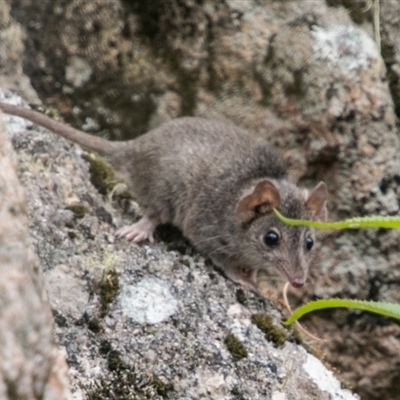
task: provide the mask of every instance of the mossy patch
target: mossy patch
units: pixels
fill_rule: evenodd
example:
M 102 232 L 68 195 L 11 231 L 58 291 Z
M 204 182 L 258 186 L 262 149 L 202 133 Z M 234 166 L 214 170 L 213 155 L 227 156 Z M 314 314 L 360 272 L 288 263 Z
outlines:
M 88 400 L 131 399 L 154 398 L 157 394 L 163 397 L 167 396 L 168 392 L 175 390 L 172 384 L 163 382 L 160 378 L 154 376 L 147 372 L 141 375 L 136 372 L 133 367 L 131 367 L 124 362 L 119 351 L 113 349 L 109 341 L 103 340 L 100 344 L 99 351 L 107 360 L 107 367 L 109 371 L 109 375 L 93 383 L 86 393 Z
M 91 316 L 87 313 L 86 312 L 77 320 L 76 321 L 76 325 L 79 326 L 85 326 L 91 331 L 96 334 L 100 333 L 102 330 L 99 319 L 95 317 Z
M 119 257 L 113 253 L 105 249 L 101 258 L 97 257 L 96 258 L 88 257 L 84 261 L 89 269 L 101 269 L 101 278 L 92 283 L 91 288 L 91 292 L 99 297 L 100 306 L 99 307 L 98 318 L 103 319 L 108 312 L 111 305 L 119 293 L 119 277 L 116 268 L 120 261 Z
M 91 318 L 87 323 L 87 325 L 88 329 L 94 333 L 98 333 L 101 332 L 102 328 L 101 329 L 100 321 L 96 318 Z
M 248 356 L 248 354 L 247 350 L 240 340 L 233 334 L 231 333 L 232 334 L 228 334 L 224 341 L 225 344 L 227 348 L 232 355 L 235 359 L 239 360 Z
M 115 268 L 110 268 L 104 270 L 102 278 L 99 284 L 100 306 L 100 317 L 103 318 L 108 312 L 111 304 L 115 299 L 118 293 L 119 289 L 119 284 L 118 275 Z
M 287 340 L 289 336 L 286 330 L 277 326 L 273 323 L 272 318 L 265 314 L 254 314 L 251 319 L 254 324 L 264 333 L 266 338 L 274 343 L 279 346 L 283 345 L 286 340 Z
M 108 369 L 111 371 L 118 371 L 122 369 L 126 369 L 127 368 L 125 364 L 122 360 L 119 352 L 115 350 L 111 349 L 108 353 L 107 358 Z
M 156 377 L 154 377 L 152 381 L 152 386 L 154 387 L 158 394 L 164 397 L 168 394 L 167 393 L 174 390 L 173 384 L 169 383 L 164 383 L 160 378 Z
M 64 208 L 67 210 L 69 210 L 73 212 L 75 217 L 78 218 L 82 218 L 90 211 L 88 207 L 87 207 L 82 204 L 77 204 L 73 205 L 70 205 Z
M 236 290 L 236 298 L 237 300 L 240 304 L 245 305 L 247 301 L 247 297 L 245 291 L 242 289 L 240 288 Z
M 111 194 L 115 192 L 116 187 L 120 185 L 125 185 L 122 181 L 117 178 L 113 169 L 105 160 L 105 159 L 99 156 L 94 153 L 85 153 L 81 156 L 89 163 L 89 171 L 91 178 L 90 177 L 91 182 L 101 194 L 106 196 Z M 124 198 L 132 198 L 131 194 L 128 190 L 124 190 L 117 196 Z
M 107 355 L 107 364 L 108 368 L 111 373 L 108 378 L 103 378 L 93 383 L 90 389 L 86 393 L 88 400 L 98 400 L 121 399 L 138 399 L 138 393 L 136 389 L 137 383 L 137 376 L 133 368 L 128 367 L 122 360 L 118 351 L 114 350 L 110 350 Z

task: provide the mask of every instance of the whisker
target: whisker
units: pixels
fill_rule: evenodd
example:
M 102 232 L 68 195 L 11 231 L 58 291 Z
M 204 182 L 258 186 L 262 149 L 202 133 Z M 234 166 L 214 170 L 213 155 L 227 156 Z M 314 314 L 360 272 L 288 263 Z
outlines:
M 210 256 L 214 254 L 223 250 L 226 250 L 232 247 L 232 245 L 231 244 L 227 244 L 229 245 L 221 246 L 208 253 L 209 257 Z M 226 255 L 226 258 L 230 257 L 228 256 L 230 255 Z
M 223 237 L 223 235 L 218 235 L 210 237 L 209 237 L 199 241 L 197 241 L 197 244 L 204 243 L 206 242 L 215 240 Z

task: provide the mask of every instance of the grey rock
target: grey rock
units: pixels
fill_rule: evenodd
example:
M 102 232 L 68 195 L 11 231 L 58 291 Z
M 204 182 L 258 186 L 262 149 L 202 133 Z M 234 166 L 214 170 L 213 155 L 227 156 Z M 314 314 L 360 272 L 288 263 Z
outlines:
M 330 373 L 299 345 L 289 342 L 280 347 L 270 342 L 251 320 L 252 314 L 264 312 L 281 319 L 281 313 L 272 302 L 265 302 L 252 293 L 246 293 L 246 306 L 238 303 L 235 292 L 237 287 L 204 263 L 200 256 L 191 257 L 167 250 L 165 244 L 140 245 L 108 240 L 117 225 L 128 222 L 117 203 L 102 197 L 91 184 L 87 166 L 80 156 L 80 150 L 40 128 L 27 130 L 22 120 L 20 132 L 12 135 L 14 145 L 19 151 L 19 171 L 27 193 L 31 237 L 45 270 L 45 279 L 50 302 L 56 321 L 55 333 L 59 346 L 65 349 L 70 367 L 71 385 L 75 398 L 107 398 L 111 387 L 123 398 L 157 398 L 186 399 L 263 399 L 267 398 L 304 399 L 351 399 L 358 398 L 343 388 Z M 85 200 L 91 207 L 90 212 L 68 224 L 61 224 L 54 216 L 59 214 L 71 197 L 79 201 Z M 247 348 L 247 357 L 237 360 L 223 342 L 230 332 Z M 95 210 L 104 207 L 111 215 L 112 224 L 102 221 Z M 105 287 L 115 290 L 115 295 L 104 310 L 103 304 Z M 38 159 L 37 143 L 40 143 L 40 155 L 51 154 L 56 163 L 46 157 Z M 88 230 L 86 221 L 95 219 L 96 223 Z
M 46 400 L 71 399 L 71 394 L 69 389 L 67 368 L 63 353 L 56 348 L 53 336 L 53 321 L 45 290 L 42 271 L 29 239 L 25 195 L 16 173 L 16 155 L 5 132 L 3 122 L 0 120 L 0 190 L 1 194 L 0 207 L 0 271 L 1 275 L 0 290 L 0 398 L 6 400 L 18 399 L 22 400 L 41 399 Z
M 330 216 L 335 219 L 375 213 L 385 215 L 397 212 L 400 195 L 398 130 L 396 126 L 398 114 L 399 3 L 395 1 L 380 1 L 381 54 L 374 44 L 373 9 L 366 11 L 362 1 L 302 1 L 267 2 L 230 0 L 224 2 L 183 0 L 179 2 L 122 2 L 118 0 L 92 0 L 59 2 L 56 8 L 51 0 L 3 1 L 2 24 L 1 68 L 10 76 L 6 86 L 28 91 L 19 60 L 24 59 L 24 66 L 44 102 L 51 103 L 79 127 L 99 127 L 106 135 L 120 137 L 138 134 L 159 123 L 181 115 L 198 115 L 227 120 L 253 130 L 269 139 L 291 163 L 293 178 L 311 187 L 317 180 L 326 180 L 330 190 Z M 219 280 L 203 273 L 203 261 L 180 257 L 171 273 L 158 270 L 161 248 L 126 246 L 112 240 L 114 228 L 130 218 L 119 215 L 118 206 L 105 201 L 98 202 L 88 187 L 83 190 L 63 188 L 67 180 L 74 189 L 74 165 L 87 169 L 74 146 L 69 155 L 74 156 L 67 173 L 59 173 L 48 182 L 48 176 L 60 162 L 52 148 L 43 150 L 40 135 L 21 145 L 36 152 L 35 169 L 23 167 L 22 180 L 33 179 L 42 171 L 36 183 L 44 199 L 32 198 L 31 213 L 39 216 L 33 225 L 45 231 L 40 234 L 31 231 L 45 269 L 71 264 L 76 275 L 85 277 L 93 303 L 85 314 L 89 320 L 99 310 L 96 285 L 104 274 L 103 264 L 114 264 L 120 276 L 133 275 L 127 285 L 134 285 L 149 277 L 164 281 L 182 309 L 205 314 L 218 308 L 215 304 L 202 308 L 203 300 L 189 301 L 192 292 L 184 289 L 200 280 L 207 288 L 205 299 Z M 400 302 L 398 232 L 394 231 L 328 232 L 321 246 L 320 260 L 312 271 L 313 278 L 303 292 L 292 295 L 300 302 L 315 297 L 337 296 Z M 397 399 L 399 371 L 392 366 L 400 363 L 399 326 L 368 315 L 339 310 L 326 317 L 316 314 L 306 324 L 326 340 L 323 348 L 326 358 L 364 399 Z M 46 224 L 77 199 L 92 210 L 74 225 L 53 227 Z M 87 257 L 96 228 L 96 211 L 101 208 L 112 215 L 111 222 L 98 218 L 102 254 Z M 71 236 L 79 243 L 78 249 L 86 258 L 84 262 L 61 251 L 70 245 Z M 102 321 L 111 330 L 119 327 L 112 307 Z M 45 193 L 55 191 L 64 201 L 60 207 Z M 128 260 L 121 254 L 128 249 L 132 254 L 144 256 L 146 261 L 138 262 L 133 255 Z M 11 44 L 25 33 L 25 47 Z M 93 278 L 82 265 L 93 266 Z M 71 67 L 78 75 L 76 80 L 71 78 Z M 52 237 L 49 241 L 39 240 L 40 236 Z M 9 17 L 8 8 L 20 26 Z M 166 321 L 176 321 L 179 312 Z M 181 303 L 182 292 L 189 302 Z M 79 69 L 77 59 L 85 61 Z

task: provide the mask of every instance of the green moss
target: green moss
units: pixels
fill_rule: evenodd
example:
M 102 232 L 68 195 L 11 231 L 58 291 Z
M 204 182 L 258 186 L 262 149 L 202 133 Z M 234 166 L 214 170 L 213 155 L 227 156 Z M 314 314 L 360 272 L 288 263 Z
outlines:
M 171 383 L 167 384 L 163 382 L 160 378 L 154 377 L 152 381 L 152 385 L 153 385 L 158 394 L 164 397 L 166 396 L 168 392 L 173 391 L 174 389 L 173 385 Z
M 119 257 L 105 249 L 101 258 L 97 257 L 95 258 L 82 256 L 83 261 L 89 269 L 96 269 L 102 271 L 101 279 L 95 283 L 93 288 L 94 292 L 99 298 L 100 303 L 99 308 L 98 318 L 103 318 L 108 312 L 111 304 L 115 299 L 119 291 L 119 281 L 116 269 L 120 261 Z
M 111 167 L 103 158 L 93 153 L 85 153 L 81 156 L 89 163 L 89 170 L 91 177 L 91 182 L 97 189 L 102 195 L 108 195 L 114 192 L 116 187 L 119 185 L 124 184 L 122 181 L 116 178 L 114 170 Z M 132 198 L 131 194 L 126 190 L 119 194 L 120 197 L 127 198 Z
M 106 400 L 115 399 L 134 400 L 144 398 L 139 396 L 135 386 L 136 375 L 126 371 L 122 371 L 121 373 L 116 374 L 109 380 L 103 378 L 92 384 L 90 388 L 86 392 L 86 398 L 89 400 Z
M 236 290 L 236 298 L 239 303 L 245 305 L 247 301 L 247 297 L 245 291 L 242 289 L 240 288 Z
M 85 206 L 81 204 L 77 204 L 75 205 L 71 205 L 64 208 L 67 210 L 68 210 L 72 211 L 77 218 L 82 218 L 91 210 Z
M 239 360 L 243 358 L 247 357 L 248 353 L 246 348 L 245 347 L 235 335 L 231 334 L 230 334 L 225 338 L 224 342 L 227 348 L 234 358 Z
M 102 331 L 101 326 L 99 320 L 96 318 L 91 318 L 87 323 L 87 325 L 88 329 L 94 333 L 98 333 Z
M 278 327 L 273 323 L 272 318 L 265 314 L 254 314 L 251 319 L 254 324 L 263 332 L 268 340 L 274 343 L 279 346 L 283 344 L 287 340 L 289 335 L 288 335 L 287 331 L 282 328 Z
M 86 393 L 88 400 L 98 400 L 121 399 L 127 400 L 132 399 L 155 398 L 156 394 L 165 397 L 167 393 L 174 390 L 173 385 L 168 383 L 164 383 L 160 378 L 152 376 L 150 373 L 146 373 L 142 376 L 138 376 L 133 368 L 124 363 L 120 354 L 117 350 L 113 349 L 109 341 L 104 340 L 100 343 L 99 352 L 107 358 L 107 365 L 109 372 L 107 378 L 103 378 L 93 383 Z
M 119 353 L 115 350 L 111 350 L 108 354 L 107 360 L 108 362 L 108 367 L 112 375 L 108 379 L 103 378 L 98 381 L 96 381 L 86 393 L 88 400 L 131 399 L 138 399 L 137 380 L 137 376 L 134 370 L 126 365 L 122 360 Z
M 126 369 L 126 365 L 125 364 L 122 360 L 118 351 L 114 350 L 110 350 L 108 353 L 107 359 L 108 365 L 108 369 L 111 371 L 119 371 L 122 369 Z
M 111 304 L 117 296 L 119 290 L 119 286 L 118 275 L 114 267 L 104 270 L 103 275 L 101 281 L 99 285 L 100 295 L 100 317 L 103 318 L 108 312 Z
M 100 346 L 99 348 L 100 354 L 107 355 L 112 349 L 111 343 L 107 340 L 105 339 L 100 342 Z
M 82 318 L 77 319 L 75 323 L 77 326 L 86 327 L 91 331 L 96 334 L 102 332 L 102 327 L 101 327 L 99 319 L 95 317 L 93 317 L 86 313 L 85 313 L 80 317 Z

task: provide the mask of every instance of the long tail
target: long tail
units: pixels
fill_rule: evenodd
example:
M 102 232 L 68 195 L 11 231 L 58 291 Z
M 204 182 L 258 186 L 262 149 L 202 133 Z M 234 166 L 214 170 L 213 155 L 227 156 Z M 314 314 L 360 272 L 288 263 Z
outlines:
M 14 115 L 31 121 L 36 124 L 41 126 L 73 142 L 78 144 L 84 148 L 93 151 L 95 151 L 102 155 L 112 155 L 114 152 L 114 143 L 105 139 L 91 135 L 62 123 L 56 121 L 45 115 L 30 109 L 20 107 L 0 102 L 0 109 L 5 113 Z

